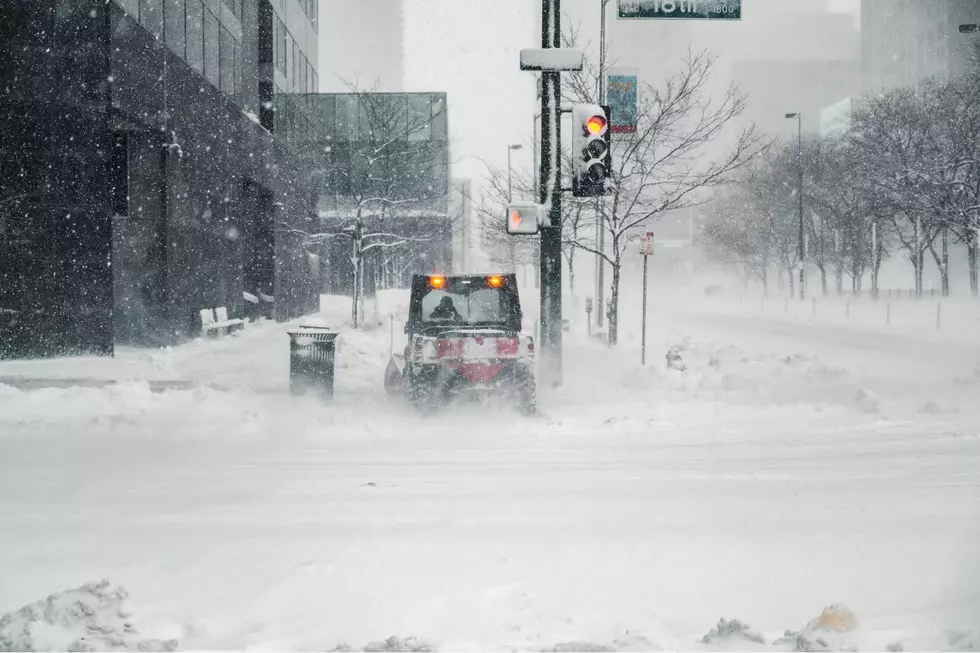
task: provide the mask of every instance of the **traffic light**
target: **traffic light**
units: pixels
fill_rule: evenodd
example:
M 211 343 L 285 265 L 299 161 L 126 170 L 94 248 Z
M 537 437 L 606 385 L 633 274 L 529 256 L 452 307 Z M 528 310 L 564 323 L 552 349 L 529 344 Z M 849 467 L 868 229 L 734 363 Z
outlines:
M 572 156 L 573 154 L 572 194 L 576 197 L 595 197 L 607 194 L 605 185 L 611 171 L 611 112 L 609 107 L 589 104 L 577 104 L 572 107 L 573 129 Z
M 509 234 L 525 235 L 538 233 L 541 216 L 541 209 L 540 205 L 534 204 L 513 204 L 508 207 L 507 220 L 507 230 Z

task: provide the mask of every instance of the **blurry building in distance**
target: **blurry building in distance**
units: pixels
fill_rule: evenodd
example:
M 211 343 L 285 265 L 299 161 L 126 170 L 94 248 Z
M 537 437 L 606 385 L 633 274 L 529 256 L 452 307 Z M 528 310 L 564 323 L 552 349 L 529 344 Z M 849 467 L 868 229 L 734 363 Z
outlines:
M 400 92 L 404 90 L 404 17 L 405 9 L 403 0 L 320 0 L 323 16 L 320 46 L 322 50 L 321 93 L 343 93 L 351 90 L 346 82 L 357 84 L 358 90 L 377 92 Z
M 365 250 L 364 265 L 365 293 L 370 296 L 376 288 L 405 287 L 412 274 L 453 269 L 453 226 L 450 211 L 450 163 L 446 93 L 347 93 L 343 94 L 319 94 L 311 98 L 322 128 L 311 137 L 311 149 L 315 154 L 313 169 L 324 172 L 319 178 L 318 231 L 337 235 L 322 241 L 323 258 L 326 265 L 325 293 L 352 295 L 353 288 L 352 240 L 359 225 Z
M 959 24 L 980 24 L 980 3 L 976 0 L 948 0 L 924 2 L 920 0 L 862 0 L 861 13 L 861 48 L 863 84 L 865 92 L 876 92 L 901 86 L 912 85 L 930 76 L 948 77 L 966 71 L 972 49 L 979 35 L 958 33 Z

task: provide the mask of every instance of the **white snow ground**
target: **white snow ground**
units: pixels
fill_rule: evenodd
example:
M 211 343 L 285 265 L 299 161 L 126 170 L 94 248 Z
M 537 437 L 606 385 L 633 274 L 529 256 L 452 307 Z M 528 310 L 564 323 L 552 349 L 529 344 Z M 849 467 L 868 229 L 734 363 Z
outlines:
M 288 397 L 285 327 L 269 323 L 252 325 L 240 336 L 149 354 L 124 350 L 115 361 L 0 362 L 0 471 L 0 612 L 18 610 L 48 595 L 106 578 L 128 590 L 133 622 L 152 648 L 176 639 L 182 649 L 418 649 L 623 650 L 967 649 L 980 647 L 980 351 L 967 303 L 962 323 L 938 338 L 934 323 L 884 330 L 870 317 L 843 321 L 763 309 L 745 300 L 690 301 L 656 290 L 652 295 L 648 367 L 638 365 L 638 315 L 626 308 L 621 349 L 610 352 L 575 328 L 566 337 L 566 384 L 541 393 L 542 415 L 531 420 L 497 406 L 460 407 L 438 418 L 424 418 L 384 395 L 381 382 L 389 347 L 388 312 L 404 313 L 404 296 L 388 293 L 379 312 L 381 326 L 341 336 L 337 399 L 331 406 Z M 825 607 L 840 602 L 857 616 L 841 633 L 811 622 Z M 45 625 L 36 648 L 67 648 L 81 631 L 75 622 L 56 638 Z M 349 308 L 341 298 L 325 298 L 322 319 L 341 328 Z M 26 624 L 24 612 L 0 618 L 0 645 Z M 663 355 L 678 345 L 688 370 L 667 370 Z

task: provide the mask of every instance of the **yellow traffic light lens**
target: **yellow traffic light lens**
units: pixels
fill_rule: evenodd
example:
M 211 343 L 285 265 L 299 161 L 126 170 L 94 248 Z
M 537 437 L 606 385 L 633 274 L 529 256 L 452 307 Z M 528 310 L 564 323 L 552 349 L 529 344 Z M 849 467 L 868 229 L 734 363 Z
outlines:
M 603 116 L 595 115 L 588 119 L 585 125 L 587 132 L 591 135 L 597 135 L 606 127 L 606 121 Z

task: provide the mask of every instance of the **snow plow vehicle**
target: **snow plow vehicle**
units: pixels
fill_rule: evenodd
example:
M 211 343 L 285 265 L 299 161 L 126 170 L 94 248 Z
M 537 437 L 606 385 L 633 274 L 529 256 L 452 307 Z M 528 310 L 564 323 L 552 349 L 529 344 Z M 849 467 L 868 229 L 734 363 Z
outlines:
M 389 394 L 405 394 L 413 404 L 422 409 L 438 408 L 463 395 L 495 396 L 511 400 L 518 409 L 527 414 L 536 412 L 535 355 L 533 337 L 522 333 L 522 313 L 515 274 L 454 276 L 432 275 L 414 275 L 412 283 L 408 320 L 405 326 L 408 342 L 403 356 L 393 355 L 386 373 L 385 384 Z

